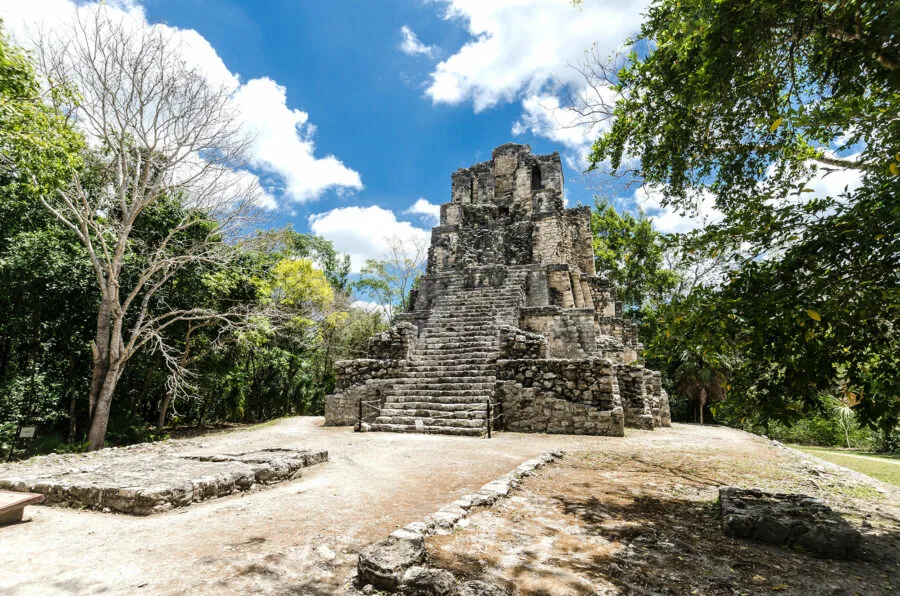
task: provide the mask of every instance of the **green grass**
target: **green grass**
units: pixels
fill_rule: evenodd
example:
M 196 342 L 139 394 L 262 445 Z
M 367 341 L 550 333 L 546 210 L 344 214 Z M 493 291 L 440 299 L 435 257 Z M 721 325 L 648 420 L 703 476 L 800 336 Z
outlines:
M 882 481 L 900 486 L 900 465 L 890 462 L 897 461 L 898 457 L 888 455 L 865 453 L 854 453 L 848 456 L 847 451 L 833 450 L 817 447 L 812 447 L 796 445 L 790 445 L 795 449 L 814 455 L 828 461 L 857 471 Z M 862 459 L 851 455 L 860 455 L 885 460 L 884 463 L 870 459 Z

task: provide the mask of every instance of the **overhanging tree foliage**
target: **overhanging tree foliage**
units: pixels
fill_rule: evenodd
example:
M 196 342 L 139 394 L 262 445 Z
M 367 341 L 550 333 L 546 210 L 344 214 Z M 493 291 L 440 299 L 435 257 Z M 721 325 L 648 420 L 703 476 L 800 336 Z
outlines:
M 734 265 L 721 281 L 721 289 L 687 303 L 693 310 L 671 313 L 669 324 L 689 324 L 693 316 L 711 323 L 700 339 L 711 350 L 738 349 L 747 367 L 744 393 L 773 418 L 788 419 L 820 403 L 824 393 L 844 394 L 864 419 L 890 429 L 900 414 L 898 355 L 900 176 L 900 36 L 900 6 L 893 2 L 861 1 L 812 2 L 661 0 L 650 5 L 636 48 L 609 83 L 618 94 L 611 127 L 594 144 L 591 160 L 595 169 L 610 165 L 612 172 L 635 168 L 639 181 L 662 192 L 664 204 L 689 212 L 705 201 L 714 203 L 725 218 L 685 239 L 685 250 L 698 258 L 727 255 Z M 820 189 L 839 175 L 852 183 L 828 194 Z

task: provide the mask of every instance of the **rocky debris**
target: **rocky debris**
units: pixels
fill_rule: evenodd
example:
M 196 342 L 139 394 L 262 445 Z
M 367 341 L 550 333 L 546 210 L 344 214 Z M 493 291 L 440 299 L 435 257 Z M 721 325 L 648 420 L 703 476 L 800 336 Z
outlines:
M 514 470 L 486 484 L 477 492 L 465 495 L 419 522 L 413 522 L 393 532 L 387 539 L 367 547 L 360 552 L 357 567 L 357 585 L 391 591 L 400 590 L 406 593 L 427 595 L 436 594 L 450 594 L 455 585 L 452 574 L 446 571 L 423 567 L 426 554 L 423 542 L 428 535 L 450 533 L 453 528 L 463 523 L 474 508 L 491 505 L 500 498 L 508 495 L 511 489 L 517 486 L 520 478 L 530 475 L 543 466 L 562 457 L 563 452 L 547 452 L 523 463 Z M 467 582 L 455 588 L 454 595 L 483 594 L 487 596 L 506 593 L 481 582 Z
M 425 550 L 422 534 L 412 539 L 400 538 L 392 536 L 383 541 L 367 547 L 360 552 L 357 569 L 359 581 L 384 590 L 395 590 L 400 586 L 406 572 L 410 567 L 418 565 L 425 560 Z
M 448 571 L 420 566 L 411 566 L 404 574 L 400 586 L 401 593 L 413 596 L 446 596 L 450 594 L 456 583 L 454 575 Z
M 47 503 L 138 515 L 148 515 L 206 500 L 255 489 L 258 485 L 275 483 L 297 478 L 303 468 L 327 461 L 328 451 L 285 449 L 268 449 L 246 452 L 219 454 L 182 454 L 156 450 L 123 450 L 107 449 L 89 454 L 38 458 L 19 466 L 10 466 L 4 469 L 0 478 L 0 489 L 45 494 Z
M 719 489 L 721 512 L 725 534 L 737 538 L 743 538 L 787 547 L 825 557 L 846 559 L 858 557 L 861 553 L 861 533 L 819 499 L 800 494 L 768 493 L 758 490 L 726 486 Z
M 458 584 L 452 593 L 452 596 L 507 596 L 508 592 L 507 590 L 498 586 L 478 580 L 473 580 Z

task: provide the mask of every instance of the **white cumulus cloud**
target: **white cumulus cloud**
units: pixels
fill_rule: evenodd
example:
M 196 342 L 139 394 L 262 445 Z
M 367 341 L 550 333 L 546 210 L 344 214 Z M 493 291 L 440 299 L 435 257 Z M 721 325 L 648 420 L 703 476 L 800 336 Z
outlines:
M 135 0 L 106 1 L 104 7 L 132 27 L 157 27 L 165 29 L 179 46 L 181 56 L 189 66 L 196 68 L 214 85 L 223 85 L 234 90 L 234 99 L 247 132 L 253 137 L 251 164 L 265 174 L 266 205 L 272 207 L 276 203 L 271 193 L 278 189 L 295 202 L 317 199 L 326 191 L 332 189 L 343 192 L 361 189 L 363 185 L 357 172 L 347 167 L 335 156 L 316 156 L 313 138 L 315 127 L 310 123 L 308 113 L 287 107 L 286 89 L 269 78 L 256 78 L 241 84 L 240 76 L 229 69 L 209 42 L 195 30 L 148 23 L 143 7 Z M 0 7 L 0 18 L 19 44 L 28 47 L 39 34 L 51 33 L 66 36 L 79 11 L 94 10 L 98 3 L 83 3 L 70 0 L 31 0 L 27 2 L 4 2 Z
M 540 94 L 551 80 L 559 79 L 563 83 L 578 83 L 581 76 L 568 66 L 584 59 L 584 52 L 592 48 L 601 55 L 608 54 L 620 46 L 627 36 L 638 30 L 646 0 L 628 0 L 586 1 L 579 10 L 564 0 L 516 0 L 505 2 L 486 2 L 482 0 L 440 0 L 446 7 L 445 18 L 463 21 L 471 38 L 461 49 L 436 66 L 426 93 L 434 102 L 455 104 L 471 101 L 476 112 L 497 104 Z
M 723 219 L 722 213 L 715 208 L 715 197 L 710 194 L 704 194 L 693 213 L 681 213 L 670 206 L 662 206 L 663 192 L 658 188 L 645 185 L 637 189 L 632 198 L 637 207 L 644 211 L 652 222 L 655 229 L 664 233 L 685 233 L 701 227 L 708 223 L 716 223 Z
M 245 119 L 247 131 L 253 136 L 252 159 L 254 166 L 273 174 L 283 181 L 283 191 L 294 200 L 305 201 L 314 199 L 330 188 L 359 190 L 363 187 L 359 174 L 346 166 L 334 156 L 316 157 L 312 136 L 316 130 L 309 122 L 308 113 L 287 107 L 285 87 L 268 78 L 256 78 L 239 87 L 235 94 L 235 100 Z
M 404 53 L 411 56 L 422 55 L 429 57 L 434 57 L 437 52 L 437 47 L 427 45 L 420 41 L 419 37 L 409 27 L 404 25 L 401 29 L 402 40 L 400 46 L 400 50 Z
M 419 198 L 416 202 L 403 212 L 404 214 L 420 216 L 425 222 L 435 225 L 440 221 L 440 205 L 431 203 L 423 198 Z
M 347 206 L 333 209 L 322 213 L 310 215 L 308 219 L 310 230 L 333 243 L 337 251 L 351 255 L 352 272 L 359 272 L 367 259 L 379 259 L 384 257 L 389 248 L 388 239 L 394 237 L 411 242 L 427 244 L 430 240 L 430 232 L 405 221 L 399 221 L 392 211 L 376 206 L 363 207 L 357 206 Z

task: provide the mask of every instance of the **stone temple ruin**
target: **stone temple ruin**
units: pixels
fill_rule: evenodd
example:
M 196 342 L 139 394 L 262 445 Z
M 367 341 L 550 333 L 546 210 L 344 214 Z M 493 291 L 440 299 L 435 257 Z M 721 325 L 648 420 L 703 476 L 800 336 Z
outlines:
M 326 425 L 356 425 L 360 409 L 370 430 L 480 435 L 487 430 L 489 405 L 494 428 L 518 431 L 622 436 L 626 427 L 646 429 L 670 425 L 668 396 L 660 386 L 660 375 L 636 363 L 638 346 L 635 326 L 624 319 L 612 285 L 595 274 L 589 207 L 564 208 L 562 168 L 559 155 L 532 155 L 529 145 L 505 144 L 493 150 L 491 160 L 453 173 L 451 201 L 441 206 L 440 224 L 433 229 L 426 273 L 411 297 L 412 310 L 399 316 L 397 325 L 370 340 L 368 358 L 338 362 L 338 391 L 326 399 Z

